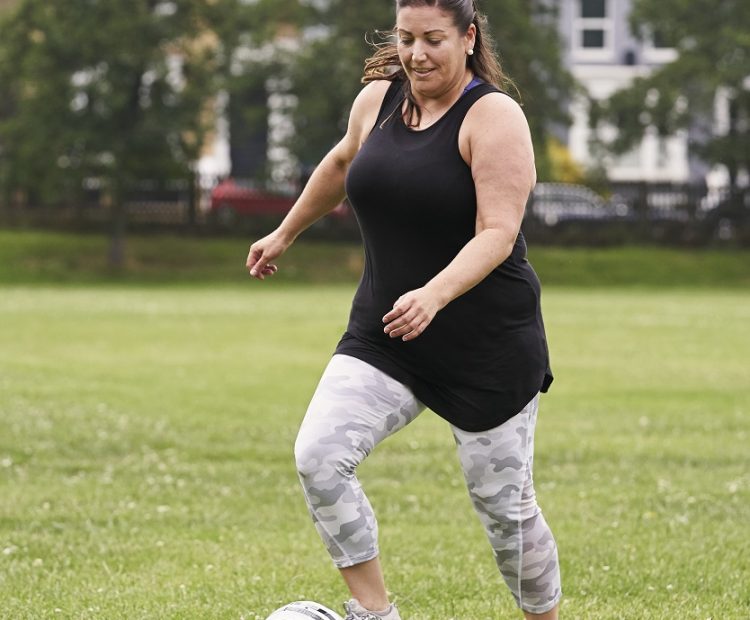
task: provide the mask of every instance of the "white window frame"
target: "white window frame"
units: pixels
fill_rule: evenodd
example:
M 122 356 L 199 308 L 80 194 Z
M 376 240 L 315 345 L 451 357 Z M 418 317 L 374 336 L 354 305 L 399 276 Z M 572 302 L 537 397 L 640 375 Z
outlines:
M 674 61 L 678 57 L 678 53 L 676 49 L 672 47 L 656 47 L 654 44 L 653 34 L 647 32 L 643 41 L 642 52 L 644 61 L 651 64 L 666 64 Z
M 615 0 L 604 0 L 605 6 L 605 18 L 587 18 L 581 17 L 583 0 L 576 0 L 572 28 L 572 55 L 575 60 L 592 61 L 612 61 L 615 56 L 615 20 L 614 16 Z M 604 46 L 600 48 L 593 48 L 583 47 L 583 30 L 601 30 L 604 34 Z

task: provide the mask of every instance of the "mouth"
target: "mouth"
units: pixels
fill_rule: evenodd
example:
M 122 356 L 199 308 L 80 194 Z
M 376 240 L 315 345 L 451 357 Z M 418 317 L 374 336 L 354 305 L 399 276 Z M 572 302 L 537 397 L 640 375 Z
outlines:
M 416 76 L 421 77 L 426 77 L 431 74 L 434 70 L 434 68 L 427 69 L 425 68 L 412 68 L 412 71 Z

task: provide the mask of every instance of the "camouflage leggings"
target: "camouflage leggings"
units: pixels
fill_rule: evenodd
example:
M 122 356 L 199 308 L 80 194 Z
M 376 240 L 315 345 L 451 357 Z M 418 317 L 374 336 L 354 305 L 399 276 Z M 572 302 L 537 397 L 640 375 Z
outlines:
M 372 559 L 378 555 L 377 524 L 372 508 L 355 475 L 355 469 L 379 442 L 409 424 L 424 408 L 407 387 L 363 361 L 344 355 L 334 355 L 325 371 L 308 409 L 296 441 L 295 454 L 299 474 L 314 523 L 336 565 L 343 568 Z M 536 502 L 532 479 L 533 438 L 538 402 L 538 395 L 518 414 L 500 426 L 485 432 L 473 433 L 452 428 L 471 499 L 488 536 L 498 567 L 520 608 L 531 613 L 544 613 L 556 605 L 561 595 L 559 568 L 555 541 Z

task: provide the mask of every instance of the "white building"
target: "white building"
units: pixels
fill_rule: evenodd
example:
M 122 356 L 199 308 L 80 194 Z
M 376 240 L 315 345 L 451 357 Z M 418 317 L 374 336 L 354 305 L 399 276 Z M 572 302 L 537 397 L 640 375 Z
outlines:
M 647 75 L 661 65 L 674 60 L 677 51 L 659 45 L 658 41 L 641 42 L 631 34 L 628 20 L 631 7 L 631 0 L 561 0 L 559 4 L 561 33 L 565 45 L 564 58 L 570 71 L 594 99 L 603 100 L 630 84 L 636 77 Z M 688 134 L 686 130 L 666 138 L 659 137 L 655 128 L 647 133 L 639 146 L 623 156 L 604 162 L 609 178 L 614 181 L 686 182 L 704 177 L 706 170 L 688 158 Z M 587 101 L 582 97 L 571 104 L 572 124 L 568 131 L 567 144 L 573 158 L 588 168 L 597 163 L 590 149 L 591 134 Z M 609 140 L 618 130 L 610 126 L 608 135 L 601 136 Z

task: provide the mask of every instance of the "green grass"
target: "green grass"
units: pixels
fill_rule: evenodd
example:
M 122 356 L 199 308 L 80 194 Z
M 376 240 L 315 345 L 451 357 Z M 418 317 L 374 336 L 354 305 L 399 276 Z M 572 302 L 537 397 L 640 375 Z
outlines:
M 3 286 L 0 298 L 0 617 L 10 619 L 71 618 L 263 619 L 282 602 L 311 597 L 336 608 L 347 595 L 310 523 L 294 471 L 291 445 L 308 400 L 346 320 L 352 285 L 282 286 L 245 281 L 239 286 Z M 547 286 L 543 302 L 557 381 L 541 404 L 535 465 L 538 497 L 558 540 L 566 595 L 562 617 L 579 620 L 747 619 L 750 615 L 750 469 L 750 293 L 744 289 L 566 288 Z M 389 585 L 407 620 L 485 620 L 518 617 L 501 581 L 463 485 L 449 428 L 427 412 L 411 426 L 378 448 L 359 473 L 379 518 L 383 559 Z
M 106 283 L 149 285 L 234 284 L 246 276 L 244 265 L 251 239 L 234 237 L 225 239 L 170 236 L 131 235 L 128 239 L 127 263 L 120 273 L 112 273 L 107 266 L 108 239 L 104 236 L 0 229 L 0 284 L 73 284 Z M 746 289 L 750 287 L 750 250 L 683 250 L 653 247 L 573 248 L 543 247 L 531 243 L 530 258 L 545 285 L 588 287 L 610 286 L 674 288 L 693 287 Z M 358 243 L 310 243 L 302 237 L 281 260 L 277 283 L 353 283 L 358 280 L 363 264 L 362 251 Z

